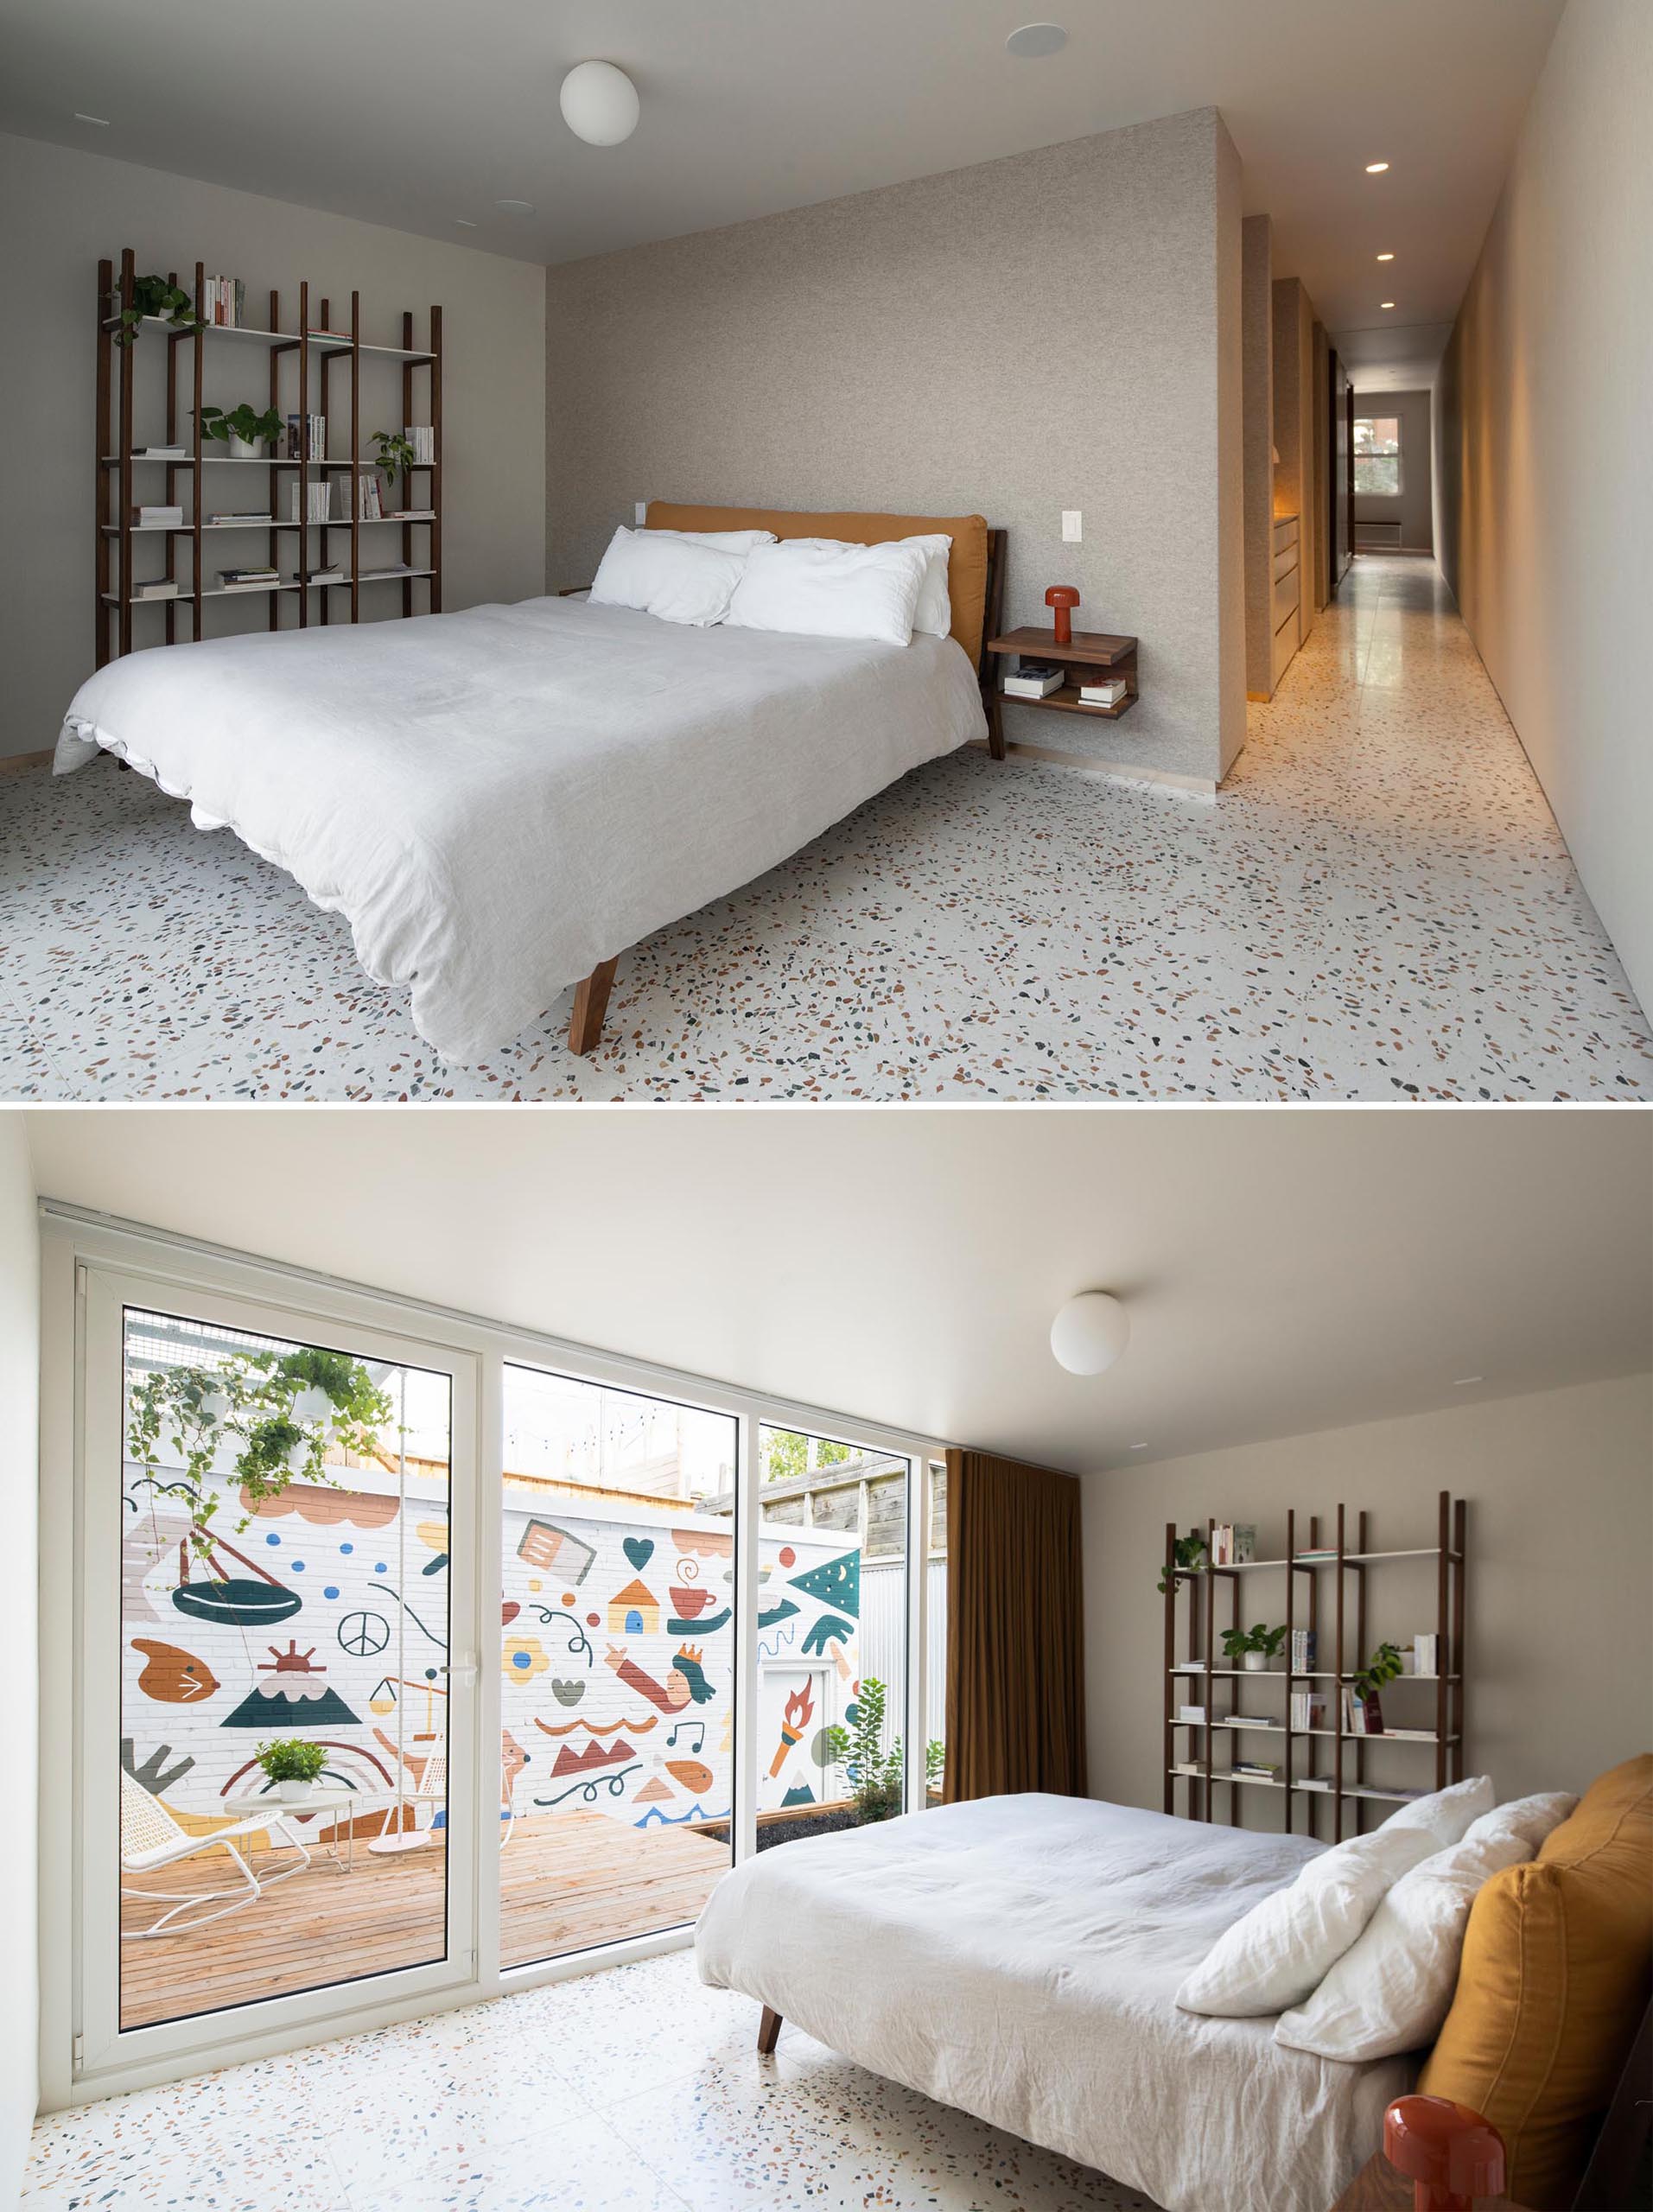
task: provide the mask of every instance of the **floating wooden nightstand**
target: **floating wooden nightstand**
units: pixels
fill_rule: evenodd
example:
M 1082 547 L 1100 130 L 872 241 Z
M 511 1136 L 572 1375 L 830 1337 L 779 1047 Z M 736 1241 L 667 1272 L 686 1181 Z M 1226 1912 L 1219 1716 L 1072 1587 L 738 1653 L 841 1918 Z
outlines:
M 1052 628 L 1027 626 L 991 639 L 985 650 L 995 656 L 1025 656 L 1062 664 L 1071 678 L 1059 690 L 1041 698 L 1019 698 L 994 685 L 989 711 L 991 749 L 997 757 L 1003 757 L 1000 717 L 1005 699 L 1016 705 L 1109 720 L 1119 719 L 1137 698 L 1136 637 L 1074 631 L 1070 644 L 1057 645 Z M 1127 683 L 1127 696 L 1115 706 L 1084 703 L 1078 697 L 1079 683 L 1087 672 L 1097 670 Z

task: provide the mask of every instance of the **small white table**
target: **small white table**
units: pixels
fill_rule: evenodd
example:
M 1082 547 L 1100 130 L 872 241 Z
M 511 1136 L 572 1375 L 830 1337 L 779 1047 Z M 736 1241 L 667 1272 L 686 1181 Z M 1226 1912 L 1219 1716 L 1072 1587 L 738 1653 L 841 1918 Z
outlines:
M 273 1834 L 281 1821 L 293 1821 L 293 1834 L 302 1835 L 308 1848 L 321 1851 L 340 1873 L 353 1871 L 354 1819 L 365 1812 L 387 1808 L 396 1802 L 391 1795 L 354 1790 L 336 1784 L 314 1789 L 300 1802 L 280 1799 L 274 1789 L 238 1793 L 224 1800 L 226 1808 L 240 1819 L 267 1816 L 271 1823 L 273 1849 L 286 1847 Z M 334 1815 L 335 1831 L 340 1812 L 350 1815 L 342 1853 L 336 1832 L 323 1846 L 298 1828 L 297 1822 L 315 1815 Z

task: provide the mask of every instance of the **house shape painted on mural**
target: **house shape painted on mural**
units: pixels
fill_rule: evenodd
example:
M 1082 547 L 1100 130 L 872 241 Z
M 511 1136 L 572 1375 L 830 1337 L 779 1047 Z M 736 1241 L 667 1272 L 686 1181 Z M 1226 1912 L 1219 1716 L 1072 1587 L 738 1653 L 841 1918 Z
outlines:
M 640 1579 L 635 1579 L 615 1594 L 608 1605 L 607 1626 L 612 1634 L 653 1634 L 658 1632 L 660 1615 L 658 1602 Z

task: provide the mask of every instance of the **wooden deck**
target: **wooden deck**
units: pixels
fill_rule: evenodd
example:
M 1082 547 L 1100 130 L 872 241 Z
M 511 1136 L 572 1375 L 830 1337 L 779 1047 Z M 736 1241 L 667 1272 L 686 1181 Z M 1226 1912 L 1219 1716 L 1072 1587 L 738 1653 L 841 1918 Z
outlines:
M 377 1858 L 357 1839 L 353 1872 L 338 1871 L 319 1853 L 310 1868 L 277 1883 L 246 1908 L 196 1931 L 121 1943 L 121 2019 L 130 2028 L 417 1964 L 442 1957 L 445 1849 L 439 1834 L 429 1847 L 404 1855 Z M 588 1811 L 518 1818 L 502 1858 L 502 1956 L 506 1967 L 527 1964 L 601 1943 L 692 1922 L 728 1860 L 728 1844 L 682 1827 L 636 1828 Z M 216 1853 L 140 1879 L 147 1891 L 182 1893 L 223 1883 L 224 1854 Z M 146 1926 L 163 1909 L 152 1904 L 123 1901 L 123 1929 Z M 283 1861 L 259 1853 L 257 1872 Z

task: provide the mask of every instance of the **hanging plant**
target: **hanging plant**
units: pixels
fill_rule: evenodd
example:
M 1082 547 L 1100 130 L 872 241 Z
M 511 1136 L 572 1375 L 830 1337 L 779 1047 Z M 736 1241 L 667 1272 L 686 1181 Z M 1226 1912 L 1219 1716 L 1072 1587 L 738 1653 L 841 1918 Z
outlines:
M 140 324 L 145 317 L 162 317 L 180 331 L 192 331 L 199 327 L 192 298 L 183 289 L 156 273 L 135 278 L 131 306 L 121 308 L 116 342 L 124 346 L 134 344 L 140 334 Z
M 1200 1567 L 1206 1556 L 1208 1548 L 1206 1537 L 1192 1529 L 1187 1535 L 1173 1538 L 1174 1568 L 1161 1568 L 1158 1587 L 1160 1594 L 1167 1595 L 1172 1577 L 1179 1573 Z
M 392 1419 L 393 1402 L 359 1362 L 316 1347 L 301 1347 L 287 1352 L 237 1352 L 215 1367 L 189 1366 L 151 1370 L 132 1384 L 128 1398 L 127 1454 L 145 1471 L 139 1480 L 156 1495 L 179 1498 L 189 1515 L 188 1544 L 199 1558 L 210 1563 L 213 1550 L 213 1522 L 224 1500 L 213 1478 L 223 1451 L 234 1447 L 234 1477 L 253 1506 L 278 1496 L 297 1478 L 337 1486 L 324 1464 L 330 1447 L 368 1457 L 377 1446 L 377 1432 Z M 327 1409 L 304 1414 L 299 1401 L 319 1395 Z M 162 1449 L 179 1472 L 162 1471 Z M 235 1523 L 238 1535 L 250 1524 L 250 1513 Z

